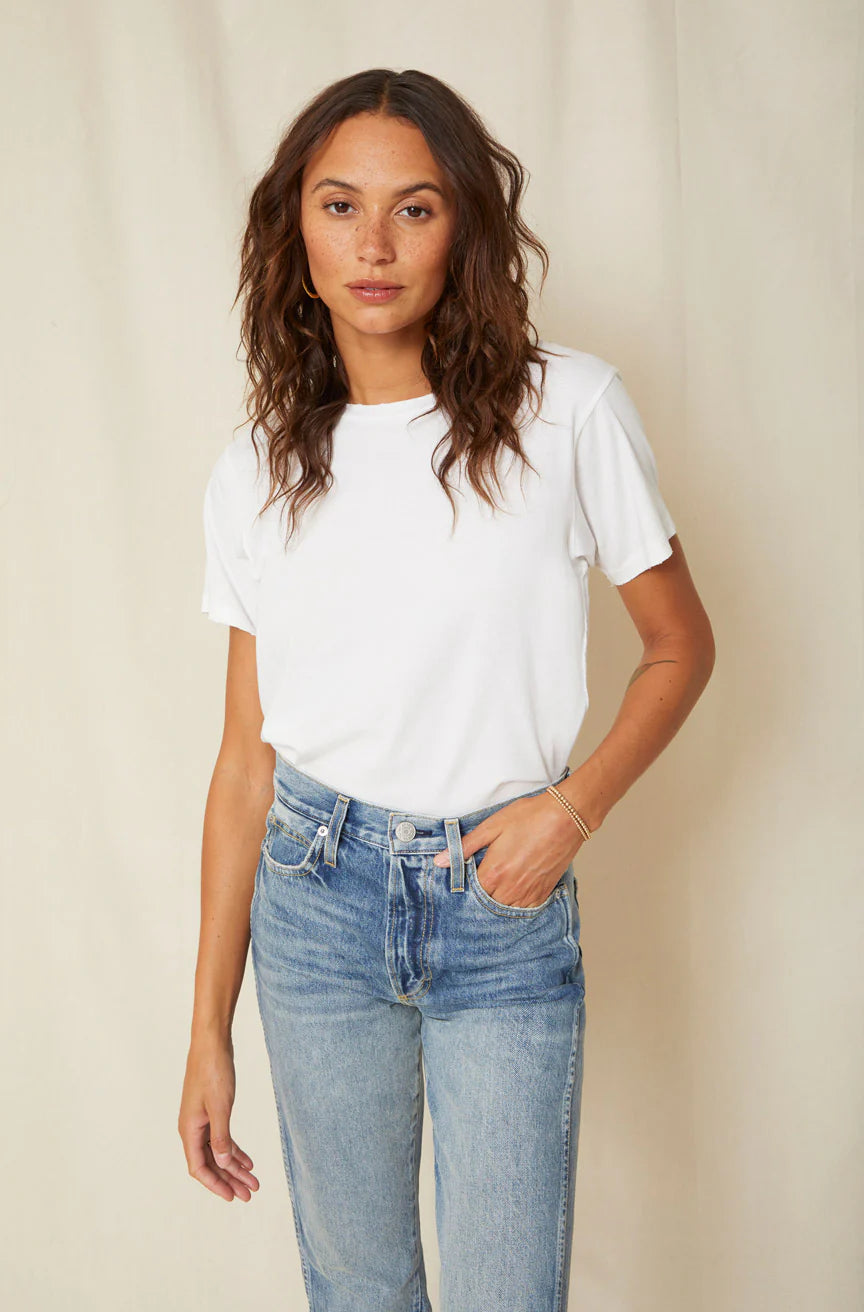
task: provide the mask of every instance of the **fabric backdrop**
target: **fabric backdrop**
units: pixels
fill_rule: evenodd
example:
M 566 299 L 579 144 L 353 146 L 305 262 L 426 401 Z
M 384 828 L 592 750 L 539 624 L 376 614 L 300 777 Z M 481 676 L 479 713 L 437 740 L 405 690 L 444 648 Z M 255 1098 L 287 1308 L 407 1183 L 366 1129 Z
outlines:
M 203 806 L 220 735 L 227 634 L 199 613 L 203 568 L 201 502 L 207 470 L 243 415 L 238 310 L 231 311 L 246 199 L 294 112 L 329 81 L 368 66 L 421 67 L 463 92 L 531 173 L 524 215 L 549 245 L 553 269 L 533 314 L 542 336 L 599 354 L 621 368 L 657 455 L 662 487 L 716 635 L 718 662 L 705 694 L 673 743 L 613 810 L 578 864 L 589 1013 L 571 1291 L 579 1312 L 852 1312 L 864 1303 L 862 1248 L 862 498 L 859 402 L 862 362 L 861 9 L 849 0 L 702 3 L 664 0 L 396 5 L 6 0 L 3 26 L 5 418 L 2 455 L 3 671 L 3 1286 L 9 1308 L 128 1312 L 306 1306 L 250 965 L 234 1025 L 239 1089 L 231 1126 L 263 1182 L 249 1205 L 226 1205 L 188 1177 L 176 1124 L 191 1016 Z M 615 590 L 593 571 L 589 672 L 592 706 L 570 761 L 585 759 L 609 728 L 642 648 Z M 433 1300 L 437 1291 L 430 1122 L 422 1159 L 423 1227 Z

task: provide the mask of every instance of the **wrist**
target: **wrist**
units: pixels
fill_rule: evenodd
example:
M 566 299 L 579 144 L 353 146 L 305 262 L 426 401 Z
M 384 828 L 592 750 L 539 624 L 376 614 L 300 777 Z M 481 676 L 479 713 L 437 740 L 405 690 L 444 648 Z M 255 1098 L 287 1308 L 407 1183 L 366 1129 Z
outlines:
M 232 1022 L 223 1018 L 212 1017 L 206 1018 L 193 1017 L 190 1035 L 192 1045 L 206 1045 L 233 1046 L 232 1029 Z
M 556 785 L 557 789 L 570 804 L 581 818 L 592 834 L 600 828 L 606 817 L 607 811 L 599 797 L 593 795 L 591 791 L 579 777 L 577 772 L 573 772 L 560 783 Z M 571 817 L 570 822 L 575 828 L 579 828 Z

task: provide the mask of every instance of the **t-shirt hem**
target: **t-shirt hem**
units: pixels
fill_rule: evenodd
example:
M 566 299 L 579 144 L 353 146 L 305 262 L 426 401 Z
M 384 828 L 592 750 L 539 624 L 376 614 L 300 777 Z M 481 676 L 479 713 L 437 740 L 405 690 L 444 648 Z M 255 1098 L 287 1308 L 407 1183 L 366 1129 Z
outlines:
M 218 607 L 209 608 L 201 607 L 202 613 L 214 622 L 240 628 L 256 637 L 256 631 L 248 619 L 239 615 L 232 611 Z
M 625 563 L 611 570 L 599 567 L 613 586 L 620 586 L 646 570 L 660 563 L 672 555 L 673 550 L 669 540 L 676 532 L 675 525 L 670 521 L 667 537 L 640 549 L 638 553 L 629 557 Z

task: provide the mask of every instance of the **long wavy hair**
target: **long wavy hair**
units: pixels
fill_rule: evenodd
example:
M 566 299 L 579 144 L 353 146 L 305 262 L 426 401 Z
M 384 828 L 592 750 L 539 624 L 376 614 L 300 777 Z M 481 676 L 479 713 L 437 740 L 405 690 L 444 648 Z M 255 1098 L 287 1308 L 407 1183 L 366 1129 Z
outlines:
M 289 539 L 304 508 L 331 487 L 332 432 L 350 395 L 348 378 L 333 333 L 330 313 L 323 301 L 307 295 L 302 282 L 313 286 L 300 226 L 303 167 L 341 122 L 361 113 L 385 114 L 416 125 L 451 184 L 458 203 L 444 291 L 423 326 L 428 334 L 420 359 L 437 407 L 450 424 L 434 451 L 448 447 L 434 472 L 455 511 L 447 474 L 464 457 L 466 475 L 478 495 L 496 511 L 487 478 L 501 491 L 496 465 L 500 450 L 507 448 L 534 470 L 521 444 L 517 416 L 528 393 L 540 402 L 546 367 L 528 311 L 526 248 L 536 251 L 542 266 L 541 290 L 550 265 L 546 249 L 518 214 L 527 174 L 516 157 L 491 136 L 472 107 L 442 80 L 420 71 L 372 68 L 329 84 L 299 112 L 279 143 L 272 162 L 252 191 L 241 251 L 241 271 L 236 299 L 243 298 L 241 337 L 246 353 L 247 389 L 245 399 L 260 468 L 257 431 L 266 435 L 271 488 L 260 515 L 280 496 L 289 504 Z M 540 366 L 541 389 L 534 387 L 529 365 Z

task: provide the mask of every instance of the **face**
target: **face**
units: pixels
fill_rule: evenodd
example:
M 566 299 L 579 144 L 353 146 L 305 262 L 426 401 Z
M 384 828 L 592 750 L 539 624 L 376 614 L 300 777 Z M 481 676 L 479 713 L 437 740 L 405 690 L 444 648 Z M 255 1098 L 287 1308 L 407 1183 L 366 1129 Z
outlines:
M 362 114 L 342 122 L 304 168 L 301 196 L 301 226 L 314 290 L 329 308 L 338 346 L 360 347 L 359 337 L 397 335 L 399 347 L 424 340 L 423 322 L 440 298 L 445 284 L 455 221 L 455 206 L 450 185 L 432 155 L 419 128 L 383 115 Z M 399 289 L 382 296 L 351 291 L 350 283 L 383 282 L 397 284 Z

